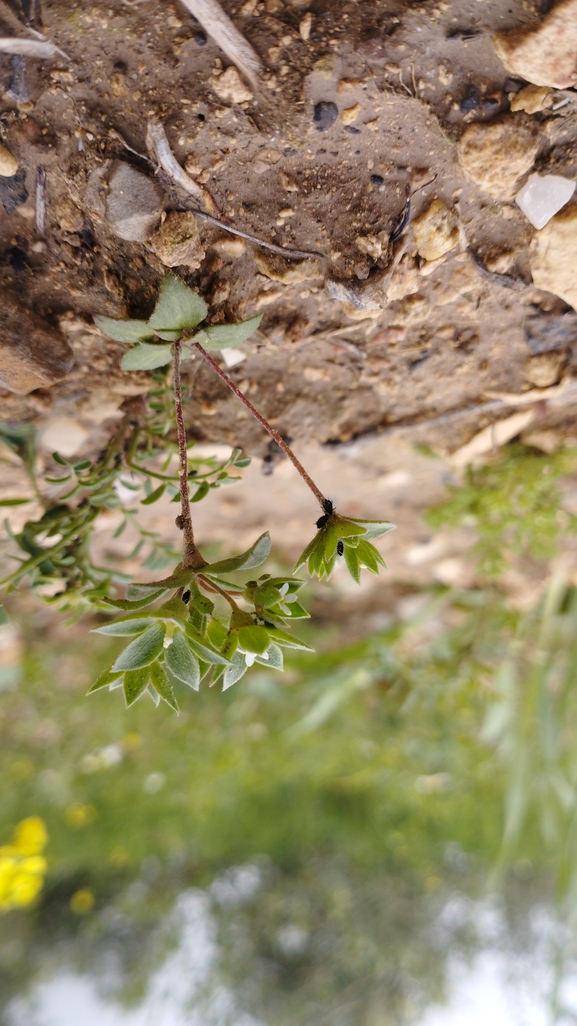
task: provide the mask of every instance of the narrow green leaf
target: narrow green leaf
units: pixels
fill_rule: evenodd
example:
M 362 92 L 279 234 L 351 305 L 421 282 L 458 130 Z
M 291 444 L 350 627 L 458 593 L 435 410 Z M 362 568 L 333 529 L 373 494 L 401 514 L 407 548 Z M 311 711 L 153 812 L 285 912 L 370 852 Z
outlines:
M 356 551 L 357 550 L 347 545 L 345 547 L 344 554 L 347 567 L 352 578 L 358 585 L 360 582 L 360 566 Z
M 103 599 L 108 605 L 122 610 L 133 611 L 143 608 L 149 605 L 158 598 L 166 594 L 166 589 L 158 589 L 149 596 L 138 601 L 122 600 L 114 600 L 107 598 Z
M 136 635 L 141 633 L 154 623 L 154 620 L 148 617 L 146 618 L 130 619 L 126 617 L 120 620 L 92 629 L 92 633 L 97 633 L 110 636 L 129 636 Z
M 20 498 L 14 498 L 10 499 L 4 499 L 0 500 L 0 507 L 11 507 L 18 506 L 29 503 L 32 500 L 28 498 L 18 499 Z
M 295 571 L 301 566 L 307 563 L 309 559 L 316 547 L 319 540 L 320 531 L 319 531 L 303 551 L 295 564 Z
M 265 531 L 257 540 L 245 553 L 222 560 L 203 568 L 203 573 L 212 576 L 213 574 L 226 573 L 242 569 L 249 569 L 257 566 L 263 563 L 269 555 L 271 543 L 269 533 Z
M 174 330 L 189 327 L 194 327 L 207 317 L 208 307 L 201 297 L 171 273 L 167 273 L 161 285 L 160 293 L 153 313 L 148 322 L 150 328 L 162 330 Z
M 186 636 L 189 643 L 203 660 L 212 664 L 221 665 L 229 665 L 229 660 L 218 651 L 211 647 L 211 639 L 208 637 L 205 638 L 196 632 L 191 624 L 187 624 L 185 630 Z M 210 634 L 210 626 L 207 633 Z
M 209 484 L 205 479 L 198 487 L 195 492 L 192 496 L 190 501 L 194 503 L 200 501 L 208 494 L 209 490 Z
M 155 489 L 143 500 L 142 500 L 141 504 L 146 506 L 151 505 L 161 498 L 164 493 L 166 489 L 166 484 L 162 483 Z
M 149 667 L 145 666 L 137 669 L 126 671 L 124 675 L 124 691 L 126 706 L 129 707 L 134 704 L 137 700 L 148 688 L 149 674 Z
M 156 661 L 150 665 L 149 670 L 152 685 L 157 693 L 175 712 L 179 713 L 179 708 L 172 685 L 163 669 L 162 664 Z
M 246 321 L 233 324 L 207 326 L 203 329 L 208 340 L 202 344 L 207 351 L 221 351 L 228 348 L 240 345 L 250 337 L 260 324 L 263 315 L 261 314 Z
M 121 654 L 116 661 L 113 670 L 134 670 L 147 666 L 157 658 L 163 650 L 164 626 L 156 622 L 132 642 L 128 646 Z
M 237 651 L 232 658 L 232 664 L 225 669 L 223 677 L 223 685 L 222 690 L 225 691 L 243 677 L 247 670 L 247 666 L 245 658 L 243 654 Z
M 159 590 L 159 583 L 143 584 L 136 583 L 128 586 L 126 593 L 126 597 L 129 602 L 138 602 L 144 599 L 151 601 L 158 595 Z
M 168 364 L 172 358 L 172 349 L 170 346 L 154 345 L 144 343 L 140 343 L 128 351 L 122 358 L 121 363 L 121 369 L 126 371 L 149 370 Z
M 174 635 L 172 642 L 165 652 L 165 664 L 175 677 L 195 690 L 199 690 L 200 682 L 200 670 L 198 661 L 193 654 L 182 633 L 178 632 Z
M 139 320 L 119 320 L 100 315 L 93 317 L 96 324 L 104 334 L 118 342 L 129 343 L 133 343 L 153 336 L 153 332 L 145 321 Z
M 268 633 L 272 641 L 275 641 L 283 647 L 292 648 L 307 651 L 315 651 L 310 646 L 300 640 L 278 628 L 267 628 Z
M 379 574 L 379 565 L 384 565 L 384 562 L 378 550 L 369 542 L 363 539 L 359 543 L 356 550 L 356 554 L 360 562 L 371 572 L 375 574 Z
M 365 540 L 374 540 L 397 528 L 395 524 L 383 521 L 373 520 L 364 520 L 353 518 L 349 518 L 356 524 L 364 528 L 366 532 L 364 536 Z
M 122 676 L 122 671 L 114 671 L 111 666 L 102 673 L 91 687 L 87 693 L 88 695 L 115 682 L 119 678 Z
M 70 462 L 63 457 L 57 452 L 53 452 L 52 457 L 56 463 L 60 465 L 66 467 L 70 467 Z

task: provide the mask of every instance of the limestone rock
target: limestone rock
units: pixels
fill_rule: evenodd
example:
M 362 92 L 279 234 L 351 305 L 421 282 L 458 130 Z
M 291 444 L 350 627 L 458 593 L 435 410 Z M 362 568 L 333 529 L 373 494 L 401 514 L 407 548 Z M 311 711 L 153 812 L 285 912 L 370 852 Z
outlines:
M 456 246 L 459 238 L 458 228 L 453 214 L 439 199 L 435 199 L 426 211 L 413 221 L 412 228 L 419 255 L 428 261 L 437 260 Z
M 114 161 L 108 179 L 108 192 L 106 198 L 106 217 L 109 225 L 114 234 L 127 241 L 145 241 L 151 235 L 159 220 L 163 206 L 163 194 L 160 188 L 144 174 L 122 161 Z
M 349 125 L 353 123 L 361 112 L 361 104 L 358 102 L 352 106 L 341 111 L 339 117 L 341 121 L 344 125 Z
M 67 233 L 77 233 L 83 230 L 84 224 L 84 218 L 80 209 L 68 197 L 63 197 L 55 203 L 53 212 L 56 220 L 60 228 Z
M 222 74 L 214 75 L 211 80 L 211 87 L 218 97 L 223 100 L 229 100 L 233 103 L 240 103 L 252 100 L 253 96 L 251 91 L 242 80 L 236 68 L 230 65 Z
M 270 279 L 287 284 L 297 284 L 307 280 L 314 280 L 322 277 L 321 260 L 316 258 L 308 258 L 298 261 L 286 261 L 283 257 L 255 252 L 254 256 L 255 262 L 259 270 Z
M 151 237 L 150 242 L 158 257 L 165 266 L 170 267 L 185 265 L 192 269 L 199 268 L 205 254 L 205 249 L 200 242 L 198 229 L 195 217 L 191 211 L 183 212 L 171 211 L 156 233 Z
M 419 272 L 418 266 L 416 261 L 413 257 L 406 255 L 395 268 L 389 281 L 386 292 L 387 300 L 389 303 L 401 300 L 407 296 L 418 292 L 420 287 Z
M 547 87 L 531 85 L 520 90 L 511 101 L 510 108 L 512 112 L 520 111 L 524 111 L 529 114 L 537 113 L 552 106 L 554 99 L 554 93 Z
M 0 144 L 0 176 L 7 177 L 11 177 L 15 175 L 18 169 L 18 162 L 6 147 Z
M 27 394 L 36 389 L 49 386 L 65 377 L 72 367 L 74 361 L 73 352 L 66 340 L 57 328 L 50 326 L 38 316 L 4 291 L 0 311 L 0 386 L 18 394 Z
M 565 352 L 551 351 L 532 356 L 527 362 L 525 373 L 526 380 L 537 387 L 542 388 L 550 387 L 559 381 L 566 361 Z
M 536 85 L 557 88 L 568 88 L 577 84 L 577 0 L 560 0 L 537 26 L 534 22 L 513 31 L 496 33 L 492 40 L 495 51 L 508 71 L 512 74 Z
M 540 231 L 536 233 L 531 243 L 529 252 L 531 272 L 535 286 L 558 296 L 577 310 L 577 205 L 570 205 L 558 214 Z
M 512 199 L 517 181 L 532 167 L 539 147 L 540 137 L 539 127 L 523 114 L 516 114 L 489 124 L 474 123 L 468 127 L 461 138 L 458 148 L 459 162 L 466 176 L 480 188 L 495 198 Z

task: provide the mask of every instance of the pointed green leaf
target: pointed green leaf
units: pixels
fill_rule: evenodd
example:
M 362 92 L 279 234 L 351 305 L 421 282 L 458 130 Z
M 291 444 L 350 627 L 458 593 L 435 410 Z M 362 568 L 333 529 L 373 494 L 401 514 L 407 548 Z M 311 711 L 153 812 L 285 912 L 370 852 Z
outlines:
M 157 597 L 160 590 L 158 583 L 144 584 L 135 583 L 128 586 L 126 593 L 126 599 L 130 602 L 139 602 L 145 599 L 152 601 Z
M 0 507 L 12 507 L 21 505 L 29 503 L 32 500 L 29 498 L 13 498 L 9 499 L 4 499 L 0 500 Z
M 271 543 L 269 533 L 265 531 L 257 540 L 246 552 L 238 556 L 234 556 L 209 565 L 203 568 L 203 573 L 210 577 L 215 573 L 217 574 L 230 572 L 242 569 L 249 569 L 257 566 L 263 563 L 269 555 Z
M 143 618 L 136 615 L 137 616 L 124 617 L 119 620 L 92 629 L 92 633 L 98 633 L 111 636 L 129 636 L 141 633 L 155 621 L 149 617 Z
M 314 651 L 310 646 L 300 640 L 278 628 L 267 628 L 268 633 L 272 641 L 275 641 L 283 647 L 292 648 L 308 651 Z
M 299 557 L 294 568 L 296 570 L 301 566 L 307 563 L 316 546 L 320 539 L 321 532 L 319 530 L 310 543 L 308 544 Z
M 266 652 L 271 642 L 266 628 L 259 626 L 241 627 L 238 633 L 239 646 L 246 652 L 262 655 Z
M 149 669 L 151 682 L 156 692 L 175 712 L 179 713 L 179 708 L 172 685 L 167 676 L 161 664 L 157 661 L 152 663 Z
M 363 537 L 367 540 L 372 540 L 378 538 L 395 529 L 396 525 L 388 522 L 376 520 L 363 520 L 354 518 L 350 518 L 352 522 L 364 528 L 366 533 Z
M 178 632 L 174 636 L 172 642 L 165 652 L 165 662 L 167 667 L 175 677 L 195 690 L 199 690 L 200 682 L 200 670 L 198 661 L 193 654 L 182 633 Z
M 282 650 L 277 644 L 270 644 L 270 645 L 265 654 L 256 656 L 255 662 L 265 667 L 268 667 L 282 671 L 284 667 L 284 659 Z
M 232 664 L 225 669 L 223 677 L 223 685 L 222 690 L 225 691 L 243 677 L 247 670 L 247 664 L 244 655 L 238 651 L 232 656 Z
M 141 504 L 146 506 L 151 505 L 161 498 L 164 493 L 166 489 L 166 483 L 161 483 L 158 487 L 151 492 L 146 498 L 142 500 Z
M 194 327 L 207 317 L 208 307 L 201 297 L 172 274 L 168 273 L 163 280 L 158 300 L 153 313 L 148 322 L 150 328 L 165 330 L 174 330 L 189 327 Z
M 356 554 L 360 562 L 371 572 L 375 574 L 379 574 L 379 565 L 384 566 L 384 561 L 376 548 L 369 542 L 362 538 L 356 549 Z
M 174 342 L 180 337 L 181 331 L 163 331 L 159 330 L 155 333 L 159 336 L 158 337 L 165 341 Z
M 121 364 L 121 369 L 127 371 L 150 370 L 166 365 L 172 360 L 172 348 L 168 346 L 140 343 L 131 349 L 122 357 Z
M 358 585 L 360 582 L 360 568 L 359 561 L 357 556 L 356 549 L 347 545 L 345 547 L 344 554 L 347 567 L 352 578 Z
M 288 615 L 290 619 L 297 618 L 310 618 L 310 615 L 304 607 L 298 602 L 287 604 L 290 611 Z
M 90 694 L 115 682 L 118 678 L 122 676 L 122 671 L 115 672 L 111 665 L 107 670 L 102 673 L 86 694 Z
M 125 672 L 124 677 L 124 691 L 126 706 L 129 707 L 137 701 L 148 687 L 149 675 L 149 668 L 147 666 Z
M 118 342 L 129 343 L 134 343 L 144 339 L 152 337 L 153 332 L 145 321 L 137 320 L 119 320 L 100 315 L 93 317 L 96 324 L 104 334 Z
M 107 598 L 104 601 L 109 605 L 122 610 L 132 611 L 144 608 L 160 597 L 166 594 L 166 589 L 157 589 L 148 596 L 137 600 L 131 601 L 127 599 L 125 600 L 114 600 Z
M 149 665 L 159 656 L 163 649 L 163 643 L 165 631 L 163 624 L 155 623 L 128 645 L 115 662 L 112 670 L 135 670 Z
M 208 637 L 204 638 L 194 630 L 191 624 L 187 624 L 185 630 L 187 639 L 190 645 L 204 661 L 219 665 L 229 665 L 229 660 L 218 651 L 211 647 L 212 638 Z M 210 627 L 208 633 L 210 636 Z M 224 636 L 226 639 L 226 630 Z
M 217 325 L 209 326 L 203 329 L 208 341 L 202 343 L 204 348 L 208 351 L 220 351 L 232 347 L 240 345 L 250 337 L 258 327 L 262 319 L 262 314 L 245 321 L 234 324 Z

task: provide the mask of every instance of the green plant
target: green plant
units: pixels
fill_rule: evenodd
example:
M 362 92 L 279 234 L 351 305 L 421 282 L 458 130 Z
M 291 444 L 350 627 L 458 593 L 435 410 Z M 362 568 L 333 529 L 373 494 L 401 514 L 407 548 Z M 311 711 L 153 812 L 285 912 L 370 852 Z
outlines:
M 75 593 L 82 607 L 115 608 L 124 613 L 113 622 L 96 628 L 99 633 L 134 638 L 88 692 L 123 687 L 127 706 L 146 693 L 178 710 L 175 689 L 181 682 L 197 690 L 202 680 L 211 684 L 221 681 L 224 690 L 239 680 L 254 662 L 282 671 L 283 648 L 306 649 L 310 648 L 287 631 L 295 621 L 309 616 L 297 598 L 303 582 L 295 577 L 262 575 L 248 581 L 230 581 L 227 575 L 256 568 L 267 559 L 271 541 L 267 531 L 244 553 L 209 564 L 195 542 L 190 503 L 203 498 L 210 488 L 229 480 L 228 465 L 239 467 L 246 463 L 238 449 L 224 467 L 210 464 L 204 474 L 191 470 L 184 423 L 180 363 L 198 351 L 289 457 L 321 506 L 317 534 L 299 558 L 297 567 L 306 562 L 310 573 L 329 577 L 338 558 L 344 556 L 349 572 L 358 583 L 362 566 L 377 574 L 384 560 L 370 541 L 392 530 L 393 524 L 342 517 L 322 493 L 288 445 L 242 393 L 210 354 L 243 343 L 259 325 L 260 317 L 229 325 L 206 325 L 208 307 L 200 296 L 170 273 L 165 276 L 154 311 L 148 321 L 95 317 L 99 329 L 115 340 L 132 346 L 120 361 L 123 370 L 164 370 L 163 386 L 151 392 L 150 419 L 134 423 L 129 414 L 95 469 L 88 460 L 71 464 L 56 453 L 53 458 L 66 470 L 63 477 L 47 480 L 54 485 L 72 484 L 70 491 L 13 540 L 30 555 L 5 582 L 11 586 L 27 574 L 40 584 L 53 577 L 67 581 L 66 591 Z M 90 528 L 101 507 L 119 505 L 113 485 L 124 466 L 145 476 L 148 493 L 144 503 L 154 503 L 167 489 L 181 508 L 175 522 L 183 534 L 183 554 L 172 574 L 152 583 L 128 585 L 125 599 L 110 598 L 110 587 L 119 576 L 93 566 L 88 555 Z M 155 539 L 148 566 L 158 566 L 158 555 L 169 556 Z M 176 444 L 168 441 L 172 403 L 176 425 Z M 147 463 L 169 450 L 160 470 Z M 178 475 L 169 473 L 170 459 L 178 453 Z M 170 396 L 166 370 L 172 364 L 173 386 Z M 135 514 L 127 510 L 119 531 Z M 73 506 L 69 503 L 79 495 L 84 497 Z M 148 535 L 141 531 L 140 546 Z M 46 550 L 39 542 L 52 542 Z
M 445 525 L 458 526 L 467 523 L 475 528 L 479 537 L 473 550 L 479 559 L 478 569 L 481 575 L 490 578 L 498 576 L 506 566 L 508 556 L 524 556 L 539 560 L 550 558 L 556 553 L 560 529 L 565 526 L 573 530 L 577 527 L 577 517 L 570 513 L 562 513 L 558 479 L 575 470 L 575 453 L 565 450 L 548 457 L 518 442 L 506 447 L 496 460 L 481 467 L 468 467 L 463 486 L 449 488 L 449 497 L 443 502 L 430 508 L 425 518 L 435 530 Z

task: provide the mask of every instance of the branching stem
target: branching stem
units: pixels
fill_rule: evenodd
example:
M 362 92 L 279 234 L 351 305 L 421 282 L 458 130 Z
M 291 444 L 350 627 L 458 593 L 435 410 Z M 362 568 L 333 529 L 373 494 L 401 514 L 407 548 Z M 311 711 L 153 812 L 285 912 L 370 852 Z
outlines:
M 204 349 L 200 343 L 193 342 L 194 346 L 231 390 L 243 403 L 255 418 L 285 453 L 291 461 L 304 481 L 315 496 L 324 511 L 325 497 L 300 462 L 289 446 L 282 437 L 253 405 L 248 399 L 237 387 L 226 373 Z
M 182 343 L 179 339 L 174 345 L 174 359 L 173 363 L 174 379 L 174 395 L 180 467 L 181 523 L 184 539 L 184 554 L 182 566 L 198 569 L 206 564 L 195 542 L 194 538 L 188 489 L 188 461 L 186 435 L 183 416 L 181 386 L 181 353 Z

